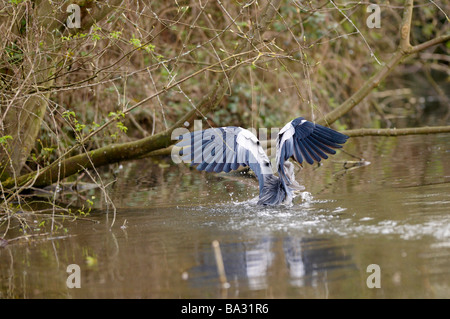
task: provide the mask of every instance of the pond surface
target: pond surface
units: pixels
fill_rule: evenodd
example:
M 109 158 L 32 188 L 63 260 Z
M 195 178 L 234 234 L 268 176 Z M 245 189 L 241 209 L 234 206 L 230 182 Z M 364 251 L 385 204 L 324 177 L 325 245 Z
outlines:
M 16 241 L 0 249 L 0 298 L 450 298 L 450 134 L 420 136 L 351 138 L 342 152 L 323 163 L 321 167 L 306 167 L 297 173 L 297 180 L 307 188 L 296 197 L 291 207 L 262 208 L 255 205 L 259 187 L 255 179 L 243 176 L 200 173 L 183 165 L 167 165 L 170 160 L 154 163 L 147 159 L 126 163 L 102 174 L 104 185 L 116 177 L 116 182 L 108 186 L 109 194 L 117 209 L 114 225 L 110 228 L 114 215 L 111 208 L 107 214 L 101 191 L 92 190 L 85 194 L 86 198 L 94 198 L 99 209 L 89 215 L 89 220 L 66 221 L 67 233 L 28 242 Z M 215 239 L 219 242 L 228 286 L 221 285 L 212 243 Z M 81 288 L 67 288 L 68 264 L 79 264 Z M 358 167 L 344 161 L 358 161 L 354 156 L 362 158 L 371 164 Z M 370 288 L 367 281 L 380 287 Z M 86 203 L 79 198 L 80 206 Z M 378 265 L 378 270 L 368 266 Z

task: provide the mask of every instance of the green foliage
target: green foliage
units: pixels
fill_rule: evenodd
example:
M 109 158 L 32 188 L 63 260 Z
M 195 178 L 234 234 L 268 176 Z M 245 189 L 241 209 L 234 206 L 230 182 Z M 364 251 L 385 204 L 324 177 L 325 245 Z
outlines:
M 128 130 L 128 127 L 123 124 L 123 122 L 121 122 L 121 119 L 125 118 L 125 114 L 121 111 L 116 111 L 118 112 L 111 112 L 107 115 L 110 117 L 113 117 L 114 120 L 117 121 L 116 126 L 121 132 L 126 134 Z M 117 139 L 118 138 L 118 134 L 116 133 L 112 133 L 111 136 L 113 139 Z
M 84 132 L 83 131 L 86 127 L 86 125 L 79 122 L 76 115 L 74 111 L 69 111 L 67 110 L 62 113 L 63 118 L 65 118 L 68 122 L 72 124 L 75 132 L 80 133 Z M 76 137 L 77 140 L 81 140 L 81 135 L 77 134 Z
M 91 36 L 92 40 L 95 41 L 102 39 L 101 38 L 101 36 L 99 34 L 95 33 L 94 32 Z
M 12 140 L 13 138 L 12 136 L 8 135 L 3 135 L 5 136 L 1 136 L 0 139 L 0 145 L 6 145 L 8 142 L 8 140 Z
M 14 5 L 18 5 L 27 0 L 8 0 L 8 2 Z
M 121 111 L 113 112 L 112 110 L 108 115 L 109 117 L 113 117 L 115 120 L 119 120 L 121 118 L 125 118 L 125 114 Z
M 119 39 L 122 33 L 121 31 L 112 31 L 114 32 L 110 32 L 109 36 L 111 37 L 109 38 L 115 39 Z
M 144 49 L 147 53 L 154 52 L 155 47 L 154 45 L 150 43 L 145 45 L 142 44 L 140 39 L 136 38 L 134 34 L 133 34 L 131 39 L 129 41 L 137 50 Z
M 127 133 L 128 128 L 121 122 L 119 122 L 115 125 L 124 133 Z
M 69 110 L 65 111 L 62 114 L 63 118 L 65 118 L 69 120 L 72 118 L 76 118 L 76 116 L 75 112 L 71 111 L 67 111 Z

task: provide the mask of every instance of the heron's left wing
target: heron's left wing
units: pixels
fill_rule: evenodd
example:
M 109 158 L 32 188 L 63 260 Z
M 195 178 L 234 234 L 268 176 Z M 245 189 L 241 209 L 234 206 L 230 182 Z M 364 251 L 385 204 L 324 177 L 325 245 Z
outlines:
M 332 129 L 321 125 L 310 122 L 301 117 L 299 117 L 288 123 L 280 130 L 277 139 L 276 161 L 277 165 L 277 169 L 281 176 L 285 176 L 284 171 L 284 164 L 291 156 L 302 165 L 304 159 L 307 163 L 312 164 L 328 158 L 328 154 L 336 154 L 335 148 L 341 148 L 349 137 Z

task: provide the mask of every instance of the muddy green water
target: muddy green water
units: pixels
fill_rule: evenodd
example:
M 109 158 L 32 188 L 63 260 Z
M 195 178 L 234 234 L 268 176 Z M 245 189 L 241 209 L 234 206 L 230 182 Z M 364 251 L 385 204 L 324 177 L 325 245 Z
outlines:
M 292 207 L 260 208 L 253 203 L 258 192 L 256 179 L 200 173 L 187 167 L 152 163 L 148 160 L 125 163 L 114 175 L 117 181 L 108 187 L 109 194 L 117 209 L 115 224 L 110 231 L 113 214 L 107 210 L 100 191 L 91 191 L 85 194 L 86 198 L 96 195 L 96 205 L 102 209 L 88 216 L 99 223 L 88 221 L 67 222 L 68 233 L 29 242 L 17 241 L 0 249 L 0 298 L 358 298 L 450 298 L 450 134 L 424 136 L 351 138 L 345 146 L 346 152 L 362 157 L 371 165 L 344 170 L 343 161 L 355 159 L 343 151 L 320 167 L 307 167 L 297 173 L 298 179 L 307 189 L 297 196 Z M 220 283 L 212 244 L 214 240 L 219 240 L 229 288 L 223 288 Z M 79 264 L 81 288 L 67 288 L 66 281 L 69 276 L 66 267 L 71 264 Z M 102 177 L 105 185 L 114 178 L 106 172 Z M 379 282 L 380 288 L 368 288 L 367 279 L 372 275 L 368 283 Z M 368 271 L 368 265 L 379 265 L 379 272 Z

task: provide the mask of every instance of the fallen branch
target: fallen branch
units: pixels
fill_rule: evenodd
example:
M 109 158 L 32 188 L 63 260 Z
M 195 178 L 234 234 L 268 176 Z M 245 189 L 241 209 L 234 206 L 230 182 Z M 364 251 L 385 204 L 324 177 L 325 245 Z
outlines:
M 402 128 L 393 128 L 375 129 L 365 128 L 348 130 L 344 130 L 340 131 L 341 133 L 351 137 L 374 136 L 395 136 L 412 135 L 433 134 L 446 133 L 450 133 L 450 126 L 434 126 L 430 127 L 424 127 Z M 150 152 L 139 157 L 139 158 L 143 158 L 155 156 L 167 156 L 172 154 L 172 151 L 175 146 L 171 144 L 170 146 Z M 261 140 L 260 142 L 263 148 L 265 148 L 276 145 L 276 139 L 270 140 Z
M 399 136 L 406 135 L 429 134 L 446 133 L 450 133 L 450 126 L 435 126 L 431 127 L 425 127 L 403 128 L 398 129 L 396 128 L 375 129 L 361 128 L 363 129 L 346 130 L 340 132 L 351 137 L 368 136 Z

